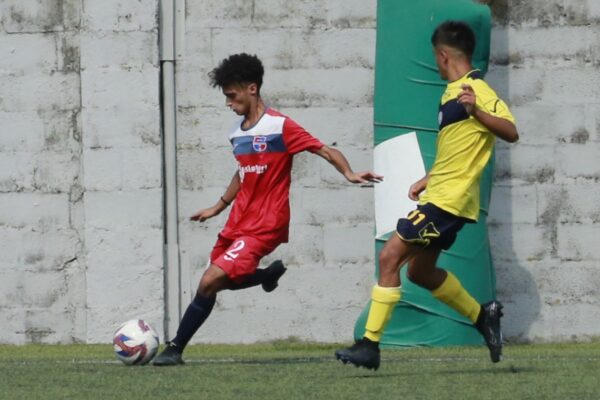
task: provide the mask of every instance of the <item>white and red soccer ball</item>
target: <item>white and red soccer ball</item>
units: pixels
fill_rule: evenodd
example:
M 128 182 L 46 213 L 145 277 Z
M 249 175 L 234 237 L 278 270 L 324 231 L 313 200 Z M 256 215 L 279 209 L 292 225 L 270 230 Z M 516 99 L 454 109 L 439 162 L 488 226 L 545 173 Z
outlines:
M 148 363 L 157 353 L 159 346 L 159 338 L 157 333 L 151 326 L 141 319 L 135 319 L 124 322 L 115 332 L 113 338 L 113 344 L 115 353 L 118 359 L 127 365 L 142 365 Z

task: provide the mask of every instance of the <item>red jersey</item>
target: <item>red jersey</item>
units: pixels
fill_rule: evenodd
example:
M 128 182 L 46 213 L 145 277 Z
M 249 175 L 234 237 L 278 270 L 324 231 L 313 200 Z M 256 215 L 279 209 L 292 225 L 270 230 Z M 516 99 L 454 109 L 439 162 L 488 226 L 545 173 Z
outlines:
M 259 237 L 271 242 L 282 243 L 288 241 L 289 223 L 290 218 L 289 193 L 293 155 L 306 150 L 316 152 L 324 145 L 289 118 L 272 109 L 268 108 L 257 123 L 248 129 L 241 129 L 242 120 L 234 129 L 229 137 L 238 166 L 241 185 L 228 219 L 220 234 L 226 238 L 233 239 L 242 236 L 250 236 Z

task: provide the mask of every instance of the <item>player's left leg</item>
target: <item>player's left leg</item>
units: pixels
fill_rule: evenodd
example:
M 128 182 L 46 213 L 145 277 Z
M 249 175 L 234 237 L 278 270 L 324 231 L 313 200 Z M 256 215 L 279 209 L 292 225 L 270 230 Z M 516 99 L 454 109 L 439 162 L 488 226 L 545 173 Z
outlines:
M 216 300 L 216 294 L 220 291 L 226 289 L 230 284 L 230 280 L 224 271 L 218 265 L 212 264 L 204 273 L 200 281 L 198 289 L 194 298 L 187 308 L 181 320 L 175 337 L 168 343 L 166 347 L 153 361 L 153 365 L 158 366 L 170 366 L 183 364 L 182 354 L 185 348 L 193 336 L 206 320 L 211 313 Z
M 218 265 L 212 264 L 204 273 L 201 279 L 195 296 L 192 302 L 188 307 L 181 320 L 177 333 L 172 342 L 182 349 L 186 347 L 189 341 L 211 313 L 216 300 L 216 296 L 218 292 L 227 288 L 230 284 L 230 279 L 222 269 Z
M 228 239 L 220 236 L 211 253 L 211 264 L 202 277 L 195 298 L 188 307 L 180 323 L 176 336 L 159 356 L 154 360 L 153 364 L 162 366 L 175 365 L 183 363 L 181 355 L 191 338 L 209 316 L 215 303 L 217 293 L 222 290 L 231 288 L 237 284 L 243 283 L 245 278 L 253 275 L 256 271 L 261 258 L 273 251 L 275 247 L 262 240 L 252 237 L 240 237 L 234 240 Z M 270 284 L 273 282 L 268 280 L 259 282 Z M 277 280 L 281 275 L 275 279 L 275 285 Z
M 348 348 L 335 351 L 335 357 L 345 363 L 349 362 L 355 365 L 376 370 L 380 364 L 380 355 L 379 344 L 383 331 L 391 316 L 393 309 L 400 299 L 401 295 L 399 269 L 407 261 L 418 251 L 419 247 L 406 242 L 397 235 L 392 235 L 386 243 L 379 256 L 379 268 L 380 276 L 377 284 L 372 288 L 371 301 L 363 338 L 357 340 L 355 344 Z

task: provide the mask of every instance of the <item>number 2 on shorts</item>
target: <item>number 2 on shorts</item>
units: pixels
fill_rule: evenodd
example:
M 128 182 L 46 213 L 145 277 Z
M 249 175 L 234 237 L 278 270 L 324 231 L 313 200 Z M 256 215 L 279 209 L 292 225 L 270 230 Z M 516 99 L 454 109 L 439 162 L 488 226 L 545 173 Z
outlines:
M 242 240 L 238 240 L 240 241 L 235 242 L 231 249 L 227 250 L 225 254 L 224 259 L 228 261 L 232 261 L 238 257 L 239 256 L 239 252 L 245 247 L 245 242 Z

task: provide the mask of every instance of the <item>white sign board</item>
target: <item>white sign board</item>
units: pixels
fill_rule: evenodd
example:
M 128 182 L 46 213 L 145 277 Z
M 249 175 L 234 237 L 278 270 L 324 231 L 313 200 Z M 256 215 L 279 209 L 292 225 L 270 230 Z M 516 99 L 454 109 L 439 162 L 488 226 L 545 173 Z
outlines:
M 416 132 L 410 132 L 385 141 L 376 146 L 374 150 L 374 171 L 384 176 L 383 181 L 375 185 L 375 205 L 376 239 L 381 239 L 391 232 L 395 231 L 398 218 L 404 217 L 411 211 L 416 208 L 416 203 L 408 198 L 409 187 L 425 175 L 425 170 L 420 149 L 417 141 Z

